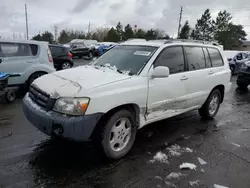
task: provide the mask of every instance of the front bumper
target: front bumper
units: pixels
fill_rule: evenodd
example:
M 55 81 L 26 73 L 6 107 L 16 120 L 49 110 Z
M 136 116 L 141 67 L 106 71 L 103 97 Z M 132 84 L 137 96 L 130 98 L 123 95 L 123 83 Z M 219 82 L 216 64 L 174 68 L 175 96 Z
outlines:
M 48 111 L 48 112 L 43 109 L 30 99 L 27 93 L 23 100 L 23 110 L 26 117 L 32 124 L 42 132 L 50 136 L 57 135 L 67 139 L 79 142 L 86 141 L 90 140 L 90 138 L 98 121 L 99 121 L 103 114 L 104 113 L 98 113 L 90 115 L 78 116 L 68 116 L 52 111 Z
M 238 75 L 237 82 L 239 83 L 248 84 L 249 86 L 250 82 L 250 72 L 248 72 L 240 71 Z

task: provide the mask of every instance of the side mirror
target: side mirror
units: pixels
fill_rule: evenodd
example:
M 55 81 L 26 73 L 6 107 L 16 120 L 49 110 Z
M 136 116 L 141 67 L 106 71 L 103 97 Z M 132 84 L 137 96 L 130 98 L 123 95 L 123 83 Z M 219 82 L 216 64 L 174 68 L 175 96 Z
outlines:
M 170 72 L 168 67 L 160 66 L 158 67 L 157 67 L 153 70 L 152 77 L 153 78 L 165 78 L 169 76 L 169 72 Z

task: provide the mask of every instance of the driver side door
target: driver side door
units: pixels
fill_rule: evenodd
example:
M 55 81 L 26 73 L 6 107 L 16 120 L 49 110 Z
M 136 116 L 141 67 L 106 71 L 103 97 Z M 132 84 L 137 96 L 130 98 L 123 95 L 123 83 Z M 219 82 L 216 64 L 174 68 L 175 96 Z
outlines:
M 160 120 L 180 114 L 184 112 L 188 108 L 187 105 L 188 90 L 187 89 L 186 83 L 188 79 L 187 75 L 185 62 L 184 58 L 183 47 L 181 46 L 171 46 L 173 47 L 168 47 L 163 50 L 157 58 L 152 67 L 150 72 L 154 71 L 152 69 L 158 66 L 164 66 L 169 68 L 170 72 L 169 77 L 161 78 L 148 78 L 149 85 L 148 92 L 148 98 L 146 119 L 146 123 L 149 123 Z

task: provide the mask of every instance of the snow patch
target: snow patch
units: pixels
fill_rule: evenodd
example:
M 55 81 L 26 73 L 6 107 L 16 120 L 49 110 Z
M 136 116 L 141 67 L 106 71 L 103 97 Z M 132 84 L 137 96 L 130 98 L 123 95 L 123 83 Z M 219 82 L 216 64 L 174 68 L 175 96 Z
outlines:
M 177 157 L 181 156 L 183 152 L 185 152 L 192 153 L 193 151 L 192 149 L 188 148 L 181 148 L 179 145 L 175 144 L 176 145 L 172 145 L 172 146 L 167 148 L 167 149 L 170 154 L 171 155 Z
M 183 163 L 178 167 L 181 169 L 185 169 L 196 170 L 196 165 L 195 165 L 191 163 Z
M 155 176 L 155 179 L 164 180 L 159 176 Z
M 183 176 L 186 176 L 181 173 L 178 173 L 172 172 L 165 178 L 169 180 L 172 179 L 178 179 Z
M 170 188 L 175 188 L 177 187 L 173 184 L 169 182 L 165 181 L 165 184 Z
M 215 184 L 214 183 L 214 188 L 229 188 L 224 186 L 223 186 Z
M 206 165 L 208 163 L 201 158 L 198 158 L 199 163 L 202 165 Z
M 198 186 L 202 183 L 201 182 L 200 180 L 195 180 L 197 181 L 190 181 L 189 184 L 191 186 Z
M 154 163 L 156 161 L 168 164 L 169 163 L 167 155 L 161 152 L 157 152 L 157 154 L 152 158 L 154 159 L 149 161 L 152 163 Z
M 242 147 L 238 144 L 234 143 L 231 144 L 237 147 Z

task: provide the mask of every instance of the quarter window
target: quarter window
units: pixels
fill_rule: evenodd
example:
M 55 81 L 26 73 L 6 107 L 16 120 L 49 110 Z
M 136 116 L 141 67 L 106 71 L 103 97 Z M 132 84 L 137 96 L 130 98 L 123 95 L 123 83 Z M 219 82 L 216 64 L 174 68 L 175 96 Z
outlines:
M 205 69 L 206 68 L 206 64 L 203 51 L 201 47 L 187 46 L 185 46 L 184 49 L 186 54 L 189 67 L 189 71 L 197 70 L 201 69 Z
M 215 67 L 223 66 L 224 63 L 223 62 L 222 58 L 218 49 L 212 48 L 208 48 L 208 51 L 212 62 L 212 66 Z
M 179 47 L 171 47 L 164 49 L 162 53 L 160 54 L 155 62 L 154 67 L 163 66 L 168 67 L 170 71 L 170 74 L 181 73 L 179 72 L 184 72 L 185 68 L 184 58 L 183 51 L 182 47 L 178 46 Z

